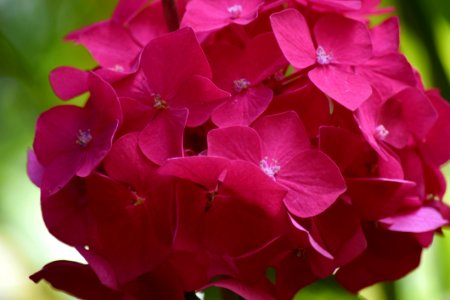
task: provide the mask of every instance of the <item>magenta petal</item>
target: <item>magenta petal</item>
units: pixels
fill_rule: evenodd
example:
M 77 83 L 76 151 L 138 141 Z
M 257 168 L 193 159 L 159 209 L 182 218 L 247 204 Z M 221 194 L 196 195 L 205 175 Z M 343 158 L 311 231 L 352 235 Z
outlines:
M 380 121 L 389 131 L 385 141 L 395 147 L 402 148 L 410 142 L 411 135 L 420 140 L 424 138 L 437 120 L 437 114 L 429 99 L 419 89 L 413 88 L 407 88 L 400 92 L 384 103 L 381 112 Z
M 222 158 L 214 157 L 195 156 L 191 157 L 176 158 L 168 159 L 162 167 L 158 170 L 160 174 L 164 175 L 173 176 L 191 181 L 200 184 L 209 190 L 213 190 L 216 188 L 218 180 L 225 174 L 225 169 L 229 164 L 229 160 Z
M 368 245 L 367 250 L 353 261 L 339 269 L 336 275 L 337 281 L 348 290 L 354 293 L 365 287 L 369 286 L 380 281 L 395 280 L 404 276 L 419 265 L 422 248 L 412 235 L 379 229 L 370 228 L 364 232 L 367 237 Z
M 273 74 L 288 64 L 278 45 L 276 38 L 272 32 L 266 32 L 255 37 L 247 43 L 241 59 L 243 63 L 239 65 L 240 69 L 245 68 L 245 78 L 249 80 L 253 84 L 259 83 Z M 227 54 L 227 60 L 229 60 L 228 53 Z
M 426 93 L 432 103 L 438 114 L 438 117 L 434 125 L 430 130 L 423 145 L 423 151 L 426 157 L 437 165 L 443 165 L 450 157 L 450 143 L 448 142 L 450 139 L 450 118 L 450 104 L 440 95 L 438 90 L 431 90 Z
M 71 246 L 75 246 L 84 247 L 87 243 L 88 239 L 86 218 L 88 213 L 87 208 L 86 192 L 84 180 L 77 177 L 75 177 L 62 189 L 57 193 L 48 197 L 43 195 L 41 198 L 41 207 L 44 221 L 46 226 L 51 234 L 61 241 Z
M 211 78 L 211 72 L 209 64 L 205 55 L 197 40 L 193 31 L 189 28 L 185 28 L 162 36 L 152 40 L 143 50 L 141 60 L 141 65 L 149 85 L 153 92 L 159 94 L 164 99 L 171 99 L 175 94 L 179 87 L 188 79 L 194 75 L 198 75 Z
M 286 9 L 281 12 L 272 14 L 270 18 L 275 36 L 282 51 L 289 62 L 295 67 L 299 69 L 305 68 L 315 63 L 316 59 L 316 52 L 306 20 L 296 9 Z
M 69 67 L 59 67 L 50 72 L 49 78 L 50 83 L 54 92 L 57 96 L 63 100 L 68 100 L 80 95 L 88 90 L 88 73 L 84 71 L 75 68 Z
M 361 9 L 362 3 L 360 3 L 364 0 L 308 0 L 308 2 L 325 7 L 333 11 L 340 10 L 357 10 Z
M 78 34 L 75 33 L 68 37 L 69 39 L 73 39 L 77 42 L 82 44 L 86 47 L 97 62 L 103 67 L 116 69 L 130 69 L 132 62 L 141 50 L 141 48 L 137 45 L 129 34 L 128 31 L 118 24 L 113 22 L 105 22 L 103 23 L 99 23 L 83 30 Z
M 157 112 L 155 118 L 149 122 L 149 123 L 139 135 L 139 145 L 142 151 L 147 157 L 149 159 L 159 165 L 163 164 L 166 159 L 173 157 L 182 156 L 183 150 L 183 134 L 186 123 L 188 112 L 186 109 L 165 109 Z
M 363 230 L 360 225 L 361 221 L 358 214 L 351 205 L 342 200 L 338 200 L 332 207 L 312 220 L 313 224 L 311 234 L 316 234 L 323 242 L 326 247 L 334 256 L 334 263 L 339 266 L 345 265 L 353 260 L 365 250 L 367 245 Z
M 37 283 L 38 282 L 43 279 L 50 283 L 55 289 L 61 290 L 80 299 L 102 299 L 119 300 L 123 299 L 123 294 L 108 288 L 101 283 L 97 276 L 93 271 L 90 266 L 87 265 L 69 261 L 55 261 L 43 267 L 43 269 L 30 276 L 30 279 Z
M 242 127 L 230 127 L 211 130 L 208 134 L 208 156 L 216 156 L 228 158 L 234 160 L 238 159 L 252 162 L 257 165 L 258 165 L 261 158 L 261 145 L 259 137 L 254 129 L 247 127 Z
M 375 27 L 371 31 L 371 37 L 372 39 L 374 56 L 379 56 L 398 52 L 400 36 L 399 35 L 399 17 L 392 17 L 385 21 L 381 24 Z
M 263 157 L 266 156 L 270 159 L 276 159 L 281 166 L 282 166 L 289 161 L 299 152 L 306 150 L 310 148 L 310 144 L 308 136 L 304 127 L 296 113 L 292 111 L 264 117 L 255 122 L 254 127 L 260 137 L 262 144 L 262 153 Z
M 68 155 L 69 152 L 76 153 L 79 147 L 76 143 L 77 135 L 79 129 L 84 129 L 85 125 L 85 117 L 82 108 L 70 105 L 64 106 L 57 106 L 41 114 L 36 125 L 36 134 L 33 146 L 36 156 L 40 162 L 44 167 L 57 157 L 63 155 Z
M 251 163 L 244 161 L 232 161 L 223 180 L 223 184 L 219 187 L 217 197 L 212 204 L 210 209 L 206 214 L 205 218 L 207 225 L 203 230 L 202 242 L 216 254 L 226 254 L 235 257 L 244 255 L 262 248 L 270 241 L 282 234 L 285 229 L 285 212 L 282 201 L 286 191 L 267 176 Z M 246 243 L 241 242 L 246 239 Z
M 163 9 L 161 0 L 160 2 L 154 2 L 143 10 L 142 10 L 127 23 L 127 27 L 129 28 L 130 32 L 133 36 L 140 44 L 140 45 L 144 46 L 151 40 L 168 32 L 166 22 L 165 22 Z
M 342 105 L 351 110 L 357 109 L 372 93 L 372 88 L 366 79 L 362 77 L 344 70 L 336 66 L 324 66 L 322 67 L 318 67 L 310 71 L 308 75 L 310 79 L 319 89 Z
M 228 92 L 218 88 L 210 79 L 201 76 L 195 75 L 184 82 L 179 88 L 176 95 L 168 102 L 169 105 L 177 108 L 188 108 L 189 112 L 187 122 L 187 126 L 194 127 L 201 125 L 208 120 L 212 112 L 221 102 L 221 100 L 230 96 Z
M 338 64 L 356 65 L 366 62 L 372 55 L 372 45 L 369 31 L 363 23 L 336 15 L 325 15 L 324 17 L 320 18 L 314 27 L 314 32 L 318 47 L 322 47 L 326 53 L 331 55 L 331 63 Z
M 331 259 L 333 259 L 333 255 L 331 254 L 320 245 L 314 238 L 310 233 L 308 230 L 307 230 L 293 218 L 294 217 L 289 216 L 291 222 L 294 227 L 298 230 L 305 233 L 307 235 L 309 243 L 311 244 L 312 248 L 320 254 L 325 257 Z
M 181 22 L 181 27 L 189 27 L 193 28 L 197 32 L 203 32 L 210 31 L 224 27 L 230 23 L 229 13 L 227 9 L 226 1 L 216 0 L 218 1 L 193 0 L 195 1 L 190 1 L 186 7 L 186 11 Z
M 38 187 L 42 186 L 41 185 L 44 169 L 43 167 L 39 162 L 33 150 L 29 149 L 27 153 L 27 172 L 28 176 L 33 183 L 34 184 Z
M 392 231 L 407 232 L 416 232 L 416 233 L 432 231 L 436 230 L 449 223 L 447 219 L 446 221 L 442 216 L 436 209 L 429 207 L 422 207 L 417 210 L 410 212 L 386 218 L 379 220 L 380 224 L 386 225 L 387 229 Z
M 193 0 L 188 3 L 182 22 L 182 27 L 191 27 L 197 32 L 205 32 L 219 29 L 226 26 L 231 23 L 235 23 L 243 25 L 247 24 L 257 17 L 259 7 L 263 4 L 263 0 L 235 0 L 237 1 L 219 0 L 212 1 L 204 0 Z M 239 5 L 239 11 L 235 13 L 236 17 L 234 18 L 230 9 L 235 5 Z
M 235 95 L 228 99 L 212 113 L 212 120 L 217 126 L 222 127 L 235 126 L 240 125 L 247 126 L 253 122 L 256 118 L 262 114 L 269 105 L 272 99 L 273 93 L 271 89 L 262 85 L 257 85 L 259 86 L 249 88 L 244 92 Z
M 299 154 L 293 158 L 282 167 L 276 178 L 277 183 L 287 188 L 288 193 L 284 200 L 284 202 L 289 211 L 296 216 L 304 218 L 314 216 L 322 212 L 334 203 L 339 195 L 341 195 L 346 189 L 344 180 L 338 168 L 331 159 L 319 151 L 313 150 L 307 150 Z
M 139 11 L 139 9 L 147 3 L 147 0 L 120 0 L 117 4 L 113 14 L 112 19 L 118 23 L 126 23 L 135 13 Z
M 363 220 L 377 220 L 391 215 L 395 213 L 401 208 L 404 203 L 404 198 L 413 191 L 416 185 L 414 182 L 405 180 L 398 180 L 382 178 L 355 178 L 353 179 L 347 179 L 348 193 L 350 195 L 353 205 L 357 210 Z
M 173 211 L 171 204 L 172 200 L 170 193 L 156 197 L 157 195 L 137 195 L 130 190 L 128 186 L 119 183 L 105 176 L 94 174 L 86 179 L 88 202 L 90 215 L 95 226 L 90 233 L 89 249 L 85 249 L 85 254 L 99 255 L 109 263 L 119 283 L 123 284 L 155 268 L 168 257 L 170 250 L 170 245 L 173 238 L 170 224 L 173 219 L 171 215 Z
M 133 189 L 140 192 L 149 190 L 148 183 L 150 179 L 153 183 L 152 188 L 155 184 L 154 179 L 157 165 L 148 160 L 141 151 L 138 144 L 139 132 L 133 132 L 120 137 L 113 145 L 111 150 L 104 161 L 104 166 L 107 173 L 112 179 L 122 182 L 133 187 Z
M 389 54 L 379 57 L 375 57 L 370 60 L 360 67 L 356 69 L 356 74 L 362 74 L 373 86 L 381 95 L 386 100 L 407 87 L 415 86 L 416 82 L 415 76 L 412 67 L 404 56 L 396 53 Z
M 41 185 L 41 193 L 42 197 L 47 197 L 57 192 L 63 188 L 76 174 L 79 168 L 79 166 L 83 164 L 82 156 L 74 153 L 69 153 L 69 154 L 56 157 L 51 163 L 45 166 L 45 170 L 42 178 Z

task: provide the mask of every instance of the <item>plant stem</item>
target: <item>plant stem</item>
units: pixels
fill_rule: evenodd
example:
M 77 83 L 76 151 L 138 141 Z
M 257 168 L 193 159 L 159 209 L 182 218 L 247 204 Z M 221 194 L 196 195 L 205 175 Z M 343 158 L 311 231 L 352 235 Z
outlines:
M 177 9 L 176 0 L 162 0 L 164 15 L 166 21 L 167 27 L 170 32 L 175 31 L 179 29 L 179 18 Z

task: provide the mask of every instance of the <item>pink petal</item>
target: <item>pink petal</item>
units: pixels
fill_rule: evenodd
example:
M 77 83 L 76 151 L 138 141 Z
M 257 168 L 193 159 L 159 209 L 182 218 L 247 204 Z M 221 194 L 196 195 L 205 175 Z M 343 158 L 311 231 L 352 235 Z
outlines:
M 87 48 L 96 61 L 103 67 L 108 68 L 120 68 L 126 70 L 130 68 L 134 59 L 142 49 L 136 44 L 126 29 L 119 25 L 113 22 L 104 22 L 102 23 L 98 23 L 92 26 L 82 30 L 78 33 L 76 32 L 71 34 L 67 38 L 83 45 Z
M 338 64 L 358 65 L 368 60 L 372 55 L 372 45 L 368 28 L 362 23 L 336 15 L 332 15 L 330 14 L 320 18 L 314 27 L 314 34 L 318 45 L 324 49 L 326 53 L 331 55 L 331 63 Z
M 341 285 L 352 293 L 356 293 L 363 288 L 378 282 L 395 280 L 404 276 L 419 265 L 422 251 L 422 248 L 413 236 L 407 234 L 379 229 L 369 228 L 365 232 L 368 242 L 368 249 L 360 256 L 350 263 L 340 268 L 336 275 L 336 279 Z
M 39 271 L 30 276 L 30 279 L 36 283 L 43 279 L 50 283 L 53 288 L 63 291 L 75 297 L 82 299 L 103 299 L 118 300 L 123 299 L 122 293 L 108 288 L 102 284 L 89 265 L 81 264 L 76 262 L 66 261 L 55 261 L 48 264 Z
M 416 185 L 414 182 L 405 180 L 398 180 L 382 178 L 356 178 L 352 179 L 347 179 L 347 193 L 351 196 L 352 203 L 357 210 L 363 220 L 378 220 L 382 218 L 387 217 L 395 213 L 404 205 L 405 197 L 413 192 Z
M 285 212 L 282 201 L 286 191 L 274 182 L 250 162 L 242 161 L 232 161 L 221 186 L 217 197 L 205 217 L 205 225 L 202 240 L 211 250 L 220 255 L 225 254 L 235 257 L 244 255 L 259 249 L 275 238 L 281 235 L 285 229 Z M 265 228 L 261 232 L 260 228 Z M 246 239 L 246 243 L 241 242 Z
M 319 89 L 342 105 L 351 110 L 357 109 L 372 93 L 372 89 L 366 79 L 361 76 L 351 73 L 339 67 L 331 66 L 327 66 L 317 67 L 309 72 L 308 75 L 310 79 Z
M 205 77 L 195 75 L 184 82 L 179 88 L 176 95 L 168 102 L 169 105 L 177 108 L 187 108 L 189 111 L 187 122 L 187 126 L 194 127 L 201 125 L 208 120 L 212 112 L 217 106 L 221 104 L 221 100 L 230 96 L 228 92 L 218 88 L 211 80 Z
M 137 277 L 154 269 L 167 258 L 171 249 L 171 243 L 173 239 L 173 231 L 170 226 L 174 218 L 172 215 L 174 211 L 172 206 L 173 196 L 169 193 L 162 198 L 158 197 L 154 194 L 148 195 L 138 195 L 143 198 L 141 203 L 135 203 L 136 196 L 128 187 L 102 175 L 95 174 L 87 178 L 87 193 L 90 216 L 95 224 L 86 251 L 94 255 L 99 255 L 109 263 L 119 284 L 123 284 Z
M 329 98 L 310 82 L 304 86 L 294 91 L 275 96 L 266 113 L 269 114 L 279 113 L 292 110 L 296 112 L 302 121 L 308 133 L 309 137 L 317 137 L 319 127 L 329 122 L 331 117 L 330 112 L 330 107 Z
M 157 168 L 157 165 L 148 160 L 141 151 L 138 144 L 139 132 L 133 132 L 120 137 L 113 145 L 111 150 L 108 155 L 104 160 L 104 166 L 107 173 L 112 179 L 122 182 L 133 187 L 135 191 L 139 191 L 140 192 L 149 190 L 148 185 L 149 179 L 154 183 L 151 185 L 156 185 L 155 178 L 155 172 Z
M 27 172 L 28 176 L 33 183 L 34 184 L 38 187 L 42 186 L 41 185 L 44 169 L 42 165 L 39 162 L 33 150 L 29 149 L 27 153 Z
M 218 156 L 228 158 L 234 160 L 238 159 L 242 160 L 246 160 L 258 165 L 262 157 L 261 152 L 261 143 L 257 132 L 251 128 L 247 127 L 235 126 L 237 127 L 232 127 L 216 129 L 209 131 L 208 136 L 208 156 Z
M 248 79 L 254 86 L 270 76 L 288 64 L 283 54 L 280 49 L 273 33 L 271 32 L 266 32 L 255 37 L 247 43 L 241 59 L 243 63 L 238 67 L 245 68 L 245 74 L 244 78 Z
M 294 217 L 289 216 L 291 222 L 294 227 L 298 230 L 305 233 L 307 235 L 309 242 L 314 249 L 315 250 L 323 256 L 329 259 L 333 259 L 333 255 L 331 254 L 318 243 L 311 234 L 308 230 L 307 230 L 293 218 Z
M 390 98 L 405 88 L 415 86 L 416 81 L 412 67 L 403 55 L 394 53 L 379 57 L 375 57 L 370 60 L 360 67 L 356 69 L 357 74 L 360 74 L 366 78 L 371 84 L 381 95 L 385 99 Z
M 68 100 L 82 94 L 88 90 L 88 73 L 84 71 L 75 68 L 69 67 L 59 67 L 50 72 L 49 78 L 50 83 L 54 92 L 57 96 L 63 100 Z
M 410 212 L 386 218 L 379 220 L 380 224 L 386 225 L 387 229 L 392 231 L 407 232 L 425 232 L 437 230 L 448 223 L 436 209 L 429 207 L 422 207 L 417 210 Z
M 399 42 L 400 38 L 399 33 L 399 17 L 392 17 L 385 21 L 381 24 L 375 27 L 371 31 L 371 37 L 373 45 L 373 52 L 374 56 L 379 56 L 388 54 L 397 53 L 399 49 Z
M 427 158 L 434 162 L 437 165 L 443 165 L 450 157 L 450 143 L 448 142 L 450 139 L 450 121 L 450 104 L 444 99 L 443 99 L 438 90 L 432 90 L 427 92 L 427 94 L 438 114 L 438 119 L 427 135 L 425 142 L 422 148 Z
M 82 156 L 78 153 L 70 153 L 58 156 L 49 164 L 45 166 L 45 170 L 42 178 L 41 185 L 41 194 L 44 198 L 54 194 L 59 191 L 66 186 L 69 182 L 76 174 L 79 167 L 82 163 Z
M 198 75 L 211 78 L 211 72 L 210 67 L 205 55 L 198 42 L 193 31 L 189 28 L 185 28 L 154 39 L 144 48 L 141 59 L 142 68 L 152 92 L 159 94 L 164 99 L 171 99 L 177 91 L 180 86 L 188 79 L 194 75 Z
M 361 7 L 361 2 L 364 0 L 307 0 L 309 3 L 318 5 L 329 8 L 329 9 L 334 11 L 339 10 L 359 10 Z
M 153 2 L 153 3 L 140 12 L 128 21 L 127 25 L 133 37 L 138 41 L 140 45 L 145 46 L 150 41 L 155 38 L 160 36 L 168 32 L 167 27 L 165 20 L 162 6 L 162 2 Z M 133 0 L 136 1 L 142 1 L 140 0 Z
M 183 150 L 183 133 L 186 123 L 188 113 L 186 109 L 165 109 L 157 112 L 156 117 L 152 120 L 149 123 L 139 135 L 139 146 L 147 158 L 157 164 L 162 165 L 167 158 L 182 156 Z
M 285 210 L 283 206 L 282 201 L 286 194 L 286 189 L 280 186 L 262 172 L 259 167 L 249 162 L 236 160 L 231 162 L 223 184 L 233 190 L 234 195 L 241 197 L 243 201 L 253 205 L 259 206 L 266 214 L 272 217 L 273 224 L 270 226 L 280 226 L 276 223 L 282 218 L 284 220 L 285 214 Z
M 284 202 L 289 211 L 296 216 L 303 218 L 314 216 L 322 212 L 334 203 L 339 195 L 341 195 L 346 189 L 345 183 L 342 176 L 334 162 L 321 152 L 314 150 L 309 150 L 300 153 L 285 164 L 277 175 L 276 182 L 288 189 L 288 193 Z
M 128 21 L 135 13 L 139 11 L 139 9 L 147 3 L 147 1 L 145 0 L 120 0 L 117 4 L 112 17 L 113 20 L 119 23 L 124 23 Z
M 291 9 L 286 9 L 281 12 L 272 14 L 270 18 L 275 36 L 282 51 L 288 61 L 295 67 L 299 69 L 303 69 L 315 63 L 316 59 L 315 49 L 307 23 L 304 17 L 297 10 Z
M 190 1 L 186 7 L 186 11 L 181 22 L 182 27 L 192 27 L 197 32 L 206 32 L 222 28 L 231 23 L 236 23 L 242 25 L 248 24 L 256 18 L 259 7 L 263 4 L 263 0 L 249 0 L 245 1 L 241 0 L 234 1 L 222 0 L 211 1 L 205 0 L 193 0 L 195 1 Z M 228 9 L 234 5 L 240 5 L 241 12 L 234 19 Z
M 226 1 L 216 1 L 194 0 L 190 1 L 186 7 L 186 11 L 181 22 L 181 27 L 189 27 L 193 28 L 197 32 L 205 32 L 215 30 L 224 27 L 230 23 L 230 14 L 227 9 L 228 7 Z
M 316 234 L 321 239 L 328 250 L 332 253 L 336 265 L 341 266 L 350 262 L 358 256 L 366 249 L 367 243 L 360 223 L 361 223 L 360 217 L 351 205 L 342 200 L 338 200 L 336 203 L 323 213 L 313 219 L 313 225 L 311 231 L 312 236 Z
M 229 164 L 229 160 L 223 158 L 215 157 L 193 156 L 192 157 L 174 158 L 168 159 L 162 167 L 157 171 L 163 175 L 173 176 L 200 184 L 208 190 L 214 190 L 221 178 L 227 174 L 225 170 Z
M 47 165 L 57 157 L 71 153 L 75 154 L 80 148 L 76 143 L 78 132 L 78 130 L 86 130 L 86 124 L 85 115 L 81 107 L 69 105 L 57 106 L 41 114 L 36 125 L 36 133 L 33 148 L 39 161 L 44 167 Z
M 228 99 L 221 105 L 212 113 L 212 120 L 217 126 L 222 127 L 235 126 L 239 125 L 248 126 L 263 113 L 270 103 L 273 93 L 271 89 L 262 85 L 249 88 L 245 91 L 235 95 Z
M 383 105 L 380 118 L 380 122 L 389 130 L 389 133 L 385 140 L 388 143 L 397 148 L 403 148 L 408 142 L 411 134 L 416 138 L 420 140 L 424 138 L 437 120 L 437 114 L 429 99 L 419 90 L 415 88 L 407 88 L 391 98 Z
M 348 168 L 364 156 L 364 150 L 367 144 L 361 136 L 350 131 L 350 130 L 338 127 L 328 126 L 321 126 L 319 133 L 319 149 L 329 156 L 339 167 L 343 173 Z
M 260 137 L 262 144 L 262 155 L 269 157 L 267 158 L 277 160 L 282 167 L 300 152 L 310 148 L 310 143 L 306 131 L 297 114 L 292 111 L 282 113 L 264 117 L 255 122 L 254 127 Z
M 87 207 L 85 182 L 81 178 L 75 177 L 58 192 L 48 197 L 44 195 L 41 199 L 41 205 L 44 222 L 49 232 L 59 240 L 71 246 L 78 246 L 83 247 L 87 244 L 88 238 L 88 225 L 85 221 L 88 212 Z

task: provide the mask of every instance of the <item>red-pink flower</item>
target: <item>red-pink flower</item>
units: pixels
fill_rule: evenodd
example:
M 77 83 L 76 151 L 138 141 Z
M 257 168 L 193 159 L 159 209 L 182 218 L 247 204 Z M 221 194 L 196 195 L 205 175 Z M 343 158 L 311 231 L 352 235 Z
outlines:
M 319 151 L 311 149 L 305 130 L 296 114 L 292 112 L 265 117 L 256 122 L 252 128 L 246 127 L 230 127 L 211 131 L 208 136 L 208 155 L 226 157 L 230 159 L 250 161 L 275 182 L 289 191 L 284 200 L 285 205 L 292 214 L 301 217 L 310 217 L 320 213 L 330 206 L 345 189 L 345 185 L 343 179 L 334 163 L 325 155 Z M 282 128 L 281 132 L 278 128 Z
M 256 19 L 260 6 L 264 4 L 264 0 L 237 0 L 233 1 L 227 0 L 193 0 L 188 3 L 182 22 L 182 27 L 191 27 L 197 32 L 207 32 L 219 29 L 231 24 L 245 25 Z
M 281 49 L 289 62 L 296 68 L 300 70 L 307 69 L 309 79 L 323 92 L 350 110 L 354 110 L 370 96 L 372 91 L 370 85 L 366 79 L 354 73 L 352 67 L 366 62 L 372 55 L 372 46 L 369 31 L 363 23 L 335 15 L 327 15 L 320 17 L 313 27 L 313 35 L 311 35 L 308 23 L 304 16 L 296 10 L 288 9 L 271 16 L 272 27 Z
M 266 79 L 280 69 L 286 64 L 284 57 L 279 49 L 273 34 L 269 33 L 265 33 L 255 37 L 247 43 L 245 49 L 241 49 L 235 45 L 227 44 L 215 44 L 207 49 L 207 54 L 212 66 L 214 82 L 224 89 L 231 93 L 231 98 L 226 99 L 223 104 L 217 107 L 212 114 L 212 120 L 217 126 L 222 127 L 237 125 L 249 125 L 259 116 L 263 113 L 270 103 L 273 93 L 271 89 L 261 82 Z
M 49 195 L 59 191 L 74 175 L 86 177 L 96 168 L 107 154 L 111 146 L 113 137 L 121 119 L 121 109 L 116 94 L 108 84 L 98 77 L 92 74 L 89 78 L 89 83 L 91 95 L 85 107 L 69 105 L 55 107 L 42 114 L 37 121 L 36 130 L 36 136 L 33 144 L 33 148 L 37 158 L 44 170 L 42 175 L 41 190 L 44 195 Z

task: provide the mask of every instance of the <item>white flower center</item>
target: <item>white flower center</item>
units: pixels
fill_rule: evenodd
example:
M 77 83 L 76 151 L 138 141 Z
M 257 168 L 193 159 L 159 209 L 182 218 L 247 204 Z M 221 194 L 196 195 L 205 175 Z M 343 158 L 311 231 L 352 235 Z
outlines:
M 374 134 L 376 138 L 380 140 L 384 140 L 389 134 L 389 131 L 385 128 L 383 124 L 379 124 L 375 129 L 375 133 Z
M 329 53 L 327 54 L 323 47 L 319 46 L 316 51 L 316 57 L 317 63 L 322 64 L 320 65 L 325 65 L 330 63 L 332 59 L 332 57 L 331 53 Z
M 234 87 L 235 91 L 239 93 L 249 88 L 250 84 L 251 84 L 247 79 L 243 78 L 241 79 L 235 80 L 233 81 L 234 85 Z
M 234 4 L 236 5 L 229 6 L 227 9 L 230 15 L 231 19 L 234 19 L 239 18 L 242 12 L 242 6 L 238 4 Z
M 278 161 L 274 159 L 269 159 L 266 155 L 260 162 L 260 167 L 263 172 L 274 180 L 276 175 L 281 169 L 280 165 L 278 165 Z
M 163 99 L 161 97 L 159 94 L 155 94 L 153 95 L 154 99 L 154 103 L 153 107 L 160 110 L 163 110 L 168 108 L 168 106 L 167 102 Z
M 77 144 L 82 147 L 85 148 L 91 141 L 93 137 L 92 137 L 90 129 L 86 129 L 88 130 L 79 130 L 78 133 L 76 143 Z

